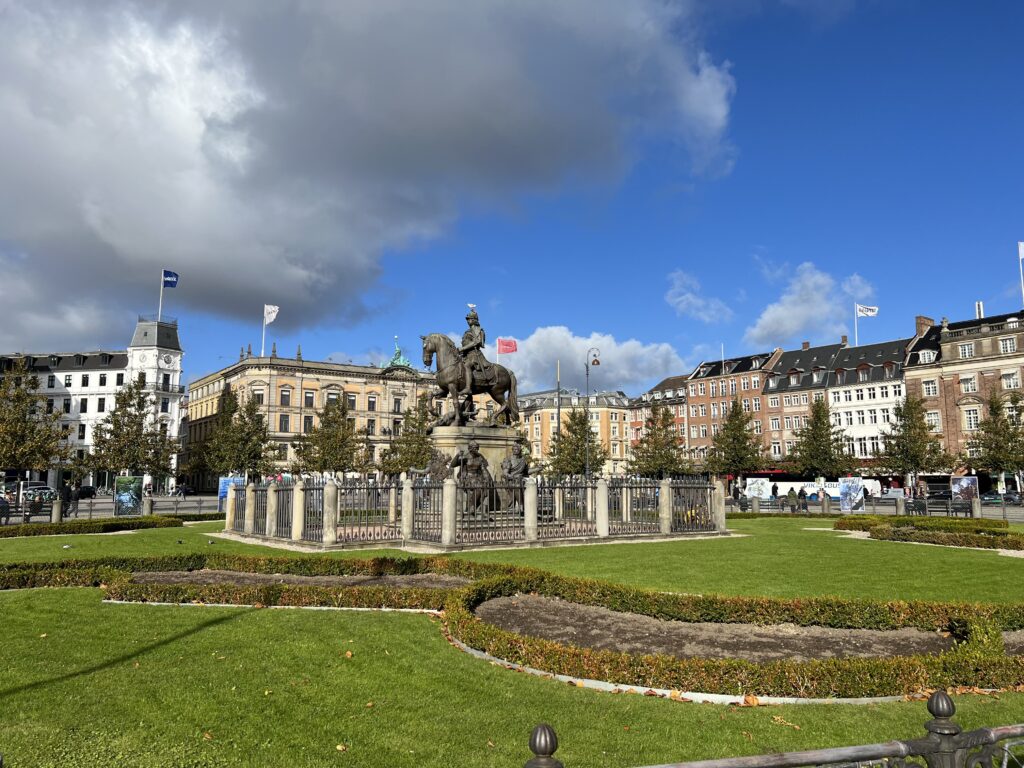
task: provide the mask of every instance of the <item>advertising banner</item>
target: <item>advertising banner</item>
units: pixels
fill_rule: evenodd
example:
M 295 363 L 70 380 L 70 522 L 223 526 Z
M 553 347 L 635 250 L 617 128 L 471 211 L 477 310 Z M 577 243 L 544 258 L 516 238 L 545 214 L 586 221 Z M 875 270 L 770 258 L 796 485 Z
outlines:
M 840 509 L 843 512 L 851 512 L 863 509 L 864 505 L 863 484 L 863 479 L 859 477 L 848 477 L 839 479 L 839 487 Z
M 220 477 L 218 485 L 218 511 L 223 511 L 225 502 L 227 497 L 228 489 L 232 484 L 241 487 L 245 487 L 245 481 L 244 477 Z
M 119 476 L 114 479 L 114 516 L 129 515 L 139 515 L 143 512 L 141 508 L 143 492 L 143 476 Z
M 962 501 L 969 502 L 978 497 L 979 493 L 978 478 L 974 476 L 951 477 L 951 492 L 953 501 Z
M 758 498 L 769 501 L 770 497 L 772 481 L 765 478 L 746 478 L 745 494 L 747 498 Z

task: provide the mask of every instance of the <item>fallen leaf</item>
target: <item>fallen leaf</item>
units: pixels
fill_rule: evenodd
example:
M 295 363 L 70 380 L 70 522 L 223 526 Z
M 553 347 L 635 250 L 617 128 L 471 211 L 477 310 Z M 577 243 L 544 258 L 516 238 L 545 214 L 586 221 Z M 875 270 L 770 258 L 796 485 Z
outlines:
M 782 717 L 778 715 L 772 716 L 772 721 L 777 724 L 792 728 L 796 730 L 800 730 L 800 726 L 790 722 L 786 720 Z
M 337 751 L 342 752 L 347 752 L 349 748 L 347 744 L 338 744 L 336 747 Z
M 271 690 L 267 689 L 269 690 L 265 690 L 264 694 L 265 696 L 269 696 L 272 692 L 272 690 Z
M 348 658 L 353 658 L 353 652 L 351 651 L 346 651 L 345 653 L 345 657 Z
M 492 748 L 496 747 L 495 746 L 494 742 L 489 739 L 488 738 L 487 745 L 488 747 Z
M 748 706 L 755 707 L 759 705 L 759 700 L 756 696 L 748 694 L 743 697 L 742 706 Z
M 208 741 L 213 739 L 212 733 L 208 732 L 204 732 L 203 735 L 203 739 Z
M 136 668 L 136 669 L 140 667 L 140 663 L 137 661 L 136 660 L 133 664 L 133 667 Z
M 749 741 L 753 741 L 753 737 L 752 734 L 746 731 L 742 731 L 742 735 Z
M 365 708 L 371 708 L 374 706 L 374 702 L 373 701 L 369 701 L 365 706 L 367 707 Z
M 628 731 L 630 730 L 630 726 L 624 726 L 623 729 L 624 731 Z
M 41 638 L 47 638 L 48 636 L 48 634 L 46 633 L 44 633 L 39 636 Z

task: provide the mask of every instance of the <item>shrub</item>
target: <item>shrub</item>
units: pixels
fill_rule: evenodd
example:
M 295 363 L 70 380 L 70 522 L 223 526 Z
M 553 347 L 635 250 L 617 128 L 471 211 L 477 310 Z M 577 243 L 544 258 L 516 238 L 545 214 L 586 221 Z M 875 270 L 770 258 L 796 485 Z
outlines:
M 939 517 L 863 515 L 852 515 L 838 519 L 834 525 L 834 530 L 850 530 L 869 531 L 874 527 L 882 525 L 898 528 L 914 528 L 919 530 L 959 532 L 985 533 L 1008 529 L 1008 522 L 1003 520 Z
M 950 532 L 939 530 L 925 530 L 909 527 L 893 527 L 884 525 L 871 528 L 869 534 L 872 539 L 891 541 L 926 543 L 946 546 L 994 549 L 1024 550 L 1024 535 L 1002 530 L 991 530 L 976 532 L 968 530 L 957 532 Z
M 207 521 L 224 520 L 227 514 L 223 512 L 209 512 L 207 513 L 194 513 L 172 514 L 161 515 L 161 516 L 186 522 L 194 522 Z
M 148 516 L 136 518 L 102 518 L 91 520 L 76 520 L 57 523 L 32 523 L 0 527 L 0 538 L 30 536 L 105 533 L 128 530 L 170 527 L 179 527 L 183 525 L 181 519 L 158 516 Z
M 784 512 L 757 513 L 751 512 L 733 512 L 727 511 L 726 516 L 727 519 L 769 519 L 774 518 L 797 519 L 803 518 L 808 519 L 834 519 L 842 517 L 842 514 L 832 513 L 822 513 L 800 512 L 796 513 Z

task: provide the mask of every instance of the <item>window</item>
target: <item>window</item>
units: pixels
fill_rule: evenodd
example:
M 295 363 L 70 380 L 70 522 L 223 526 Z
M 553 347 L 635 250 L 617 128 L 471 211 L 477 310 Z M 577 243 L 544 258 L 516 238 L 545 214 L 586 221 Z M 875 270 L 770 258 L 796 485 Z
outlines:
M 357 401 L 355 394 L 346 394 L 347 406 L 349 410 L 355 410 Z
M 707 424 L 700 424 L 700 437 L 705 438 L 708 436 Z M 717 426 L 716 431 L 717 433 Z
M 855 390 L 855 399 L 858 401 L 864 401 L 864 389 L 859 388 Z
M 161 398 L 160 409 L 160 413 L 169 413 L 169 398 L 163 397 L 165 398 Z
M 695 425 L 691 425 L 690 428 L 690 435 L 693 439 L 697 437 L 697 426 Z
M 786 454 L 790 456 L 793 452 L 795 445 L 795 441 L 791 440 L 787 440 L 785 443 Z
M 867 455 L 867 437 L 859 437 L 856 439 L 857 447 L 857 454 L 862 457 Z
M 872 436 L 869 440 L 870 445 L 869 447 L 870 451 L 870 455 L 877 456 L 880 452 L 880 440 L 878 436 Z
M 845 370 L 839 369 L 836 372 L 836 383 L 841 385 L 846 383 L 845 378 Z
M 303 415 L 303 432 L 308 433 L 312 432 L 314 427 L 314 417 L 311 415 Z
M 787 395 L 788 396 L 784 396 L 783 400 L 784 406 L 788 406 L 787 407 L 792 405 L 792 400 L 791 396 Z
M 78 424 L 78 440 L 86 440 L 86 424 Z
M 729 393 L 733 395 L 737 393 L 737 385 L 735 379 L 731 379 L 729 382 Z
M 824 393 L 820 392 L 815 392 L 813 398 L 815 402 L 820 402 L 824 400 L 825 398 Z
M 800 397 L 800 403 L 806 405 L 809 401 L 809 397 L 807 393 L 803 393 Z M 794 396 L 794 404 L 796 404 L 795 401 L 796 398 Z
M 934 362 L 936 359 L 936 352 L 933 350 L 924 350 L 919 353 L 919 362 L 925 364 Z
M 705 404 L 701 404 L 699 407 L 699 414 L 702 418 L 707 416 L 707 409 Z
M 852 426 L 854 422 L 853 419 L 853 411 L 844 412 L 846 426 Z
M 881 421 L 884 423 L 890 423 L 891 418 L 890 413 L 890 409 L 884 407 L 881 411 Z
M 893 396 L 897 398 L 902 397 L 902 384 L 894 384 L 893 387 Z
M 774 441 L 771 444 L 771 453 L 772 457 L 777 458 L 781 457 L 782 454 L 781 449 L 781 443 Z
M 283 407 L 290 407 L 291 403 L 291 390 L 288 388 L 282 388 L 280 391 L 280 399 L 279 404 Z
M 762 425 L 760 420 L 754 420 L 753 423 L 753 427 L 754 433 L 759 435 L 762 434 Z
M 977 392 L 977 383 L 975 377 L 971 376 L 972 377 L 961 377 L 960 380 L 961 389 L 962 393 L 973 393 Z
M 870 374 L 870 369 L 866 368 L 860 368 L 857 372 L 857 382 L 868 382 Z
M 314 407 L 315 403 L 315 392 L 310 390 L 305 390 L 303 393 L 303 403 L 304 407 L 310 408 Z
M 72 377 L 69 373 L 64 376 L 64 386 L 67 387 L 71 387 L 72 385 Z
M 878 412 L 873 409 L 868 411 L 869 423 L 872 424 L 878 424 Z
M 768 388 L 773 389 L 777 387 L 778 379 L 776 375 L 771 375 L 768 381 Z
M 124 383 L 124 374 L 119 372 L 116 376 L 116 386 L 121 387 Z
M 717 397 L 717 382 L 712 381 L 709 386 L 710 396 L 713 397 Z
M 832 422 L 834 426 L 839 427 L 842 425 L 842 414 L 838 412 L 834 412 L 832 415 Z
M 1020 380 L 1018 372 L 1003 373 L 1001 377 L 1003 389 L 1016 389 L 1020 388 Z
M 937 380 L 927 380 L 923 382 L 923 391 L 925 396 L 938 396 L 938 391 Z
M 780 428 L 780 421 L 779 417 L 770 417 L 770 429 L 777 432 Z
M 56 384 L 56 379 L 55 375 L 50 374 L 47 378 L 47 388 L 54 388 Z
M 71 414 L 71 402 L 72 404 L 71 398 L 63 398 L 62 409 L 65 414 Z
M 279 432 L 289 432 L 289 414 L 279 414 Z
M 753 410 L 758 413 L 761 409 L 761 400 L 758 396 L 753 399 Z
M 394 398 L 393 403 L 393 412 L 397 414 L 402 412 L 402 398 Z
M 338 402 L 339 396 L 338 392 L 328 392 L 326 396 L 326 404 L 334 404 Z
M 261 390 L 257 390 L 253 392 L 253 398 L 257 404 L 264 405 L 264 392 Z
M 742 401 L 742 409 L 745 413 L 750 411 L 750 402 L 749 398 L 744 398 Z
M 751 379 L 751 388 L 757 390 L 755 389 L 760 389 L 760 380 L 759 376 L 753 376 Z
M 696 395 L 696 385 L 694 384 L 690 384 L 689 387 L 689 394 L 691 397 Z
M 105 374 L 99 374 L 99 386 L 103 387 L 107 385 L 107 375 Z
M 618 431 L 618 426 L 617 424 L 613 424 L 612 426 L 611 424 L 611 437 L 616 438 L 619 436 Z
M 791 430 L 793 425 L 792 424 L 792 418 L 788 416 L 787 415 L 784 419 L 784 423 L 786 431 L 787 430 Z
M 717 404 L 713 403 L 711 405 L 711 415 L 713 418 L 717 418 L 719 413 L 719 409 Z
M 789 382 L 790 386 L 795 386 L 799 385 L 800 379 L 800 373 L 791 373 L 789 376 Z
M 697 407 L 696 405 L 691 405 L 690 408 L 690 416 L 692 417 L 696 417 L 698 412 Z
M 960 344 L 958 346 L 958 351 L 960 359 L 967 359 L 975 357 L 974 346 L 974 342 Z
M 54 409 L 54 402 L 53 398 L 48 398 L 46 402 L 46 408 L 45 413 L 49 414 L 53 413 Z
M 392 423 L 392 435 L 396 438 L 401 435 L 402 423 L 402 419 L 395 419 Z M 551 434 L 555 434 L 554 428 Z
M 769 398 L 769 407 L 775 408 L 779 407 L 779 396 L 774 396 Z
M 867 397 L 870 401 L 876 399 L 876 387 L 867 387 Z
M 845 402 L 852 402 L 853 395 L 852 390 L 843 390 L 843 398 Z
M 841 393 L 838 391 L 832 391 L 832 403 L 835 404 L 839 403 L 841 400 Z
M 980 422 L 979 409 L 975 408 L 966 408 L 964 412 L 965 429 L 969 431 L 977 430 Z
M 822 379 L 822 371 L 818 369 L 814 369 L 812 376 L 812 383 L 820 383 Z
M 745 391 L 749 389 L 749 381 L 747 377 L 745 377 L 741 379 L 741 389 Z
M 705 389 L 705 385 L 702 381 L 698 385 L 698 394 L 701 395 L 705 395 L 706 391 Z
M 1003 354 L 1009 354 L 1017 351 L 1016 338 L 1014 337 L 1009 337 L 1007 338 L 1001 338 L 999 341 L 1000 352 Z
M 861 410 L 856 411 L 857 417 L 856 423 L 859 425 L 862 425 L 866 423 L 865 420 L 865 411 Z
M 371 412 L 376 412 L 377 400 L 376 396 L 367 396 L 367 410 Z
M 366 431 L 368 435 L 372 435 L 376 434 L 376 419 L 367 419 L 366 426 Z M 534 436 L 539 437 L 539 433 Z M 539 430 L 539 427 L 536 428 Z
M 880 398 L 884 399 L 888 398 L 889 394 L 889 388 L 886 384 L 879 387 L 879 391 Z
M 105 397 L 100 397 L 97 401 L 97 412 L 101 413 L 105 412 Z
M 80 401 L 80 405 L 79 410 L 80 413 L 88 413 L 88 399 L 83 397 Z
M 896 366 L 890 363 L 886 363 L 884 367 L 884 377 L 887 379 L 891 379 L 895 377 L 896 370 Z

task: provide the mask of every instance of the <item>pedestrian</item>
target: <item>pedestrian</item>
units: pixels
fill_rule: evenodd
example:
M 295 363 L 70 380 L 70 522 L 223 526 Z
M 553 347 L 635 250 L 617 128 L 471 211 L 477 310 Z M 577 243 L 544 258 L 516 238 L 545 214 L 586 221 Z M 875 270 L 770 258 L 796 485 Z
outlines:
M 76 518 L 77 516 L 79 503 L 81 492 L 80 482 L 76 482 L 71 490 L 70 498 L 71 504 L 67 514 L 73 513 Z
M 790 507 L 790 511 L 795 514 L 797 510 L 798 498 L 795 490 L 791 487 L 787 495 L 786 500 Z
M 738 502 L 740 497 L 740 492 L 738 483 L 734 483 L 732 490 L 732 496 L 733 500 Z
M 807 494 L 804 488 L 802 486 L 797 495 L 799 502 L 799 507 L 801 511 L 808 511 L 807 498 Z
M 771 491 L 771 500 L 775 502 L 778 498 L 778 494 L 779 488 L 776 482 L 772 484 Z

